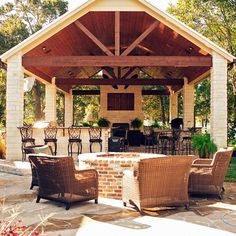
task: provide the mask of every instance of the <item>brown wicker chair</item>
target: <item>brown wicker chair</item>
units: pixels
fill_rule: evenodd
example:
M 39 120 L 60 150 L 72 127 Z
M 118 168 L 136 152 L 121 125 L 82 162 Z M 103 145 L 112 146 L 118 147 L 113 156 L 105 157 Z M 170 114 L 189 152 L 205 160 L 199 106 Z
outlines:
M 26 155 L 29 154 L 38 154 L 53 155 L 53 152 L 51 146 L 45 145 L 35 145 L 33 146 L 29 146 L 24 148 L 24 151 Z M 38 177 L 36 171 L 36 170 L 32 164 L 30 162 L 31 166 L 32 178 L 31 185 L 30 189 L 33 189 L 34 186 L 38 186 Z
M 97 171 L 93 169 L 76 171 L 72 157 L 66 157 L 49 156 L 44 156 L 30 155 L 29 158 L 30 161 L 37 171 L 39 182 L 39 189 L 37 198 L 36 202 L 38 203 L 41 198 L 61 202 L 66 204 L 66 211 L 70 208 L 71 203 L 81 201 L 85 201 L 95 199 L 95 203 L 99 202 L 98 201 L 98 175 Z
M 223 185 L 225 176 L 232 156 L 233 148 L 224 148 L 226 149 L 221 149 L 215 153 L 213 159 L 197 159 L 193 162 L 192 167 L 190 172 L 189 183 L 189 193 L 194 194 L 207 194 L 218 195 L 220 199 L 222 199 L 224 190 Z
M 189 173 L 194 157 L 192 156 L 168 156 L 164 157 L 143 159 L 138 162 L 135 167 L 133 171 L 124 171 L 123 182 L 123 194 L 122 198 L 125 207 L 129 203 L 135 207 L 143 215 L 143 208 L 148 208 L 162 206 L 172 206 L 185 205 L 187 208 L 189 203 L 188 194 L 188 181 Z

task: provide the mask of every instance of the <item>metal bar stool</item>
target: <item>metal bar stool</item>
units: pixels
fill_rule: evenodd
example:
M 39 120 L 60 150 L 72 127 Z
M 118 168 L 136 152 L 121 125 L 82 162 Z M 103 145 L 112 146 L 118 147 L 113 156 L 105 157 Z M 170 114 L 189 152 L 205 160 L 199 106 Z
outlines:
M 145 152 L 155 152 L 153 153 L 157 152 L 157 140 L 155 139 L 153 127 L 149 126 L 144 126 L 143 129 L 143 131 L 145 139 L 144 146 L 145 144 Z
M 49 143 L 53 143 L 54 145 L 54 155 L 58 154 L 57 153 L 57 140 L 56 135 L 57 137 L 57 129 L 58 131 L 57 127 L 51 126 L 49 126 L 44 129 L 44 134 L 45 136 L 44 141 L 45 145 Z
M 102 142 L 103 140 L 101 138 L 102 131 L 101 128 L 97 127 L 91 127 L 87 130 L 89 131 L 89 135 L 90 149 L 91 154 L 92 152 L 92 145 L 95 143 L 99 143 L 100 147 L 100 153 L 102 150 Z
M 26 154 L 24 148 L 28 145 L 26 144 L 35 145 L 35 139 L 33 137 L 33 130 L 32 126 L 22 126 L 24 127 L 19 127 L 20 132 L 21 136 L 22 146 L 21 144 L 22 156 L 22 161 L 25 161 L 26 159 Z
M 81 154 L 82 152 L 82 141 L 80 137 L 81 135 L 81 128 L 77 127 L 74 127 L 72 126 L 68 128 L 68 133 L 69 137 L 68 144 L 68 155 L 71 156 L 72 156 L 73 150 L 73 144 L 76 143 L 78 147 L 78 150 L 77 155 Z

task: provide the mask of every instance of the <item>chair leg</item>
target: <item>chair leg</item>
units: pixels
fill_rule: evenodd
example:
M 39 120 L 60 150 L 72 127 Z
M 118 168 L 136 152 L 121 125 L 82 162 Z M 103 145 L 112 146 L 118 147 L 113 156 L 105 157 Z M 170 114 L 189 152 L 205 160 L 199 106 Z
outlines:
M 36 203 L 39 203 L 40 199 L 39 195 L 38 197 L 37 195 Z
M 80 150 L 79 154 L 83 153 L 82 152 L 82 143 L 80 141 L 79 145 L 80 143 Z
M 185 209 L 188 210 L 189 210 L 190 206 L 188 202 L 186 205 L 185 203 Z
M 102 142 L 98 143 L 100 144 L 100 152 L 102 152 Z
M 91 141 L 90 146 L 90 153 L 92 153 L 92 145 L 93 143 Z
M 34 186 L 31 182 L 30 190 L 32 190 Z
M 68 156 L 70 156 L 70 142 L 68 142 L 68 148 L 67 146 Z
M 55 150 L 54 154 L 57 155 L 57 142 L 54 142 Z
M 64 209 L 69 210 L 70 209 L 71 203 L 66 203 L 66 208 Z
M 98 199 L 96 197 L 95 202 L 95 204 L 98 204 Z

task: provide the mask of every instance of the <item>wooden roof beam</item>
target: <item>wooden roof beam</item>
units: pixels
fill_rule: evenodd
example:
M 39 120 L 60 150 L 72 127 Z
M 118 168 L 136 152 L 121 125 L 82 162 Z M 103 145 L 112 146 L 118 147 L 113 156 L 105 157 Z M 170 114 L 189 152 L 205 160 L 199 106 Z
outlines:
M 72 90 L 72 95 L 100 95 L 100 90 L 83 90 L 76 89 Z M 155 95 L 160 96 L 169 95 L 170 93 L 169 91 L 165 90 L 142 90 L 142 95 Z
M 118 56 L 120 55 L 120 12 L 115 12 L 115 55 Z
M 103 52 L 109 56 L 114 56 L 114 55 L 100 40 L 85 27 L 82 23 L 77 20 L 78 21 L 74 22 L 75 25 L 89 37 Z
M 132 80 L 128 79 L 105 79 L 107 80 L 101 79 L 72 79 L 56 78 L 56 85 L 98 85 L 96 86 L 103 85 L 132 85 L 136 86 L 153 85 L 172 85 L 172 86 L 176 85 L 180 85 L 180 86 L 184 85 L 184 80 L 182 79 L 140 79 L 142 78 Z
M 159 24 L 158 21 L 156 21 L 150 25 L 135 41 L 120 55 L 123 56 L 127 56 L 135 47 L 149 35 L 158 25 Z
M 212 67 L 212 60 L 211 56 L 129 56 L 125 57 L 121 56 L 50 56 L 45 56 L 43 57 L 23 57 L 23 66 L 25 67 L 29 66 L 50 67 L 86 67 L 90 66 L 103 67 L 113 67 L 117 66 L 124 67 L 143 67 L 147 66 L 151 67 L 151 66 L 174 67 Z

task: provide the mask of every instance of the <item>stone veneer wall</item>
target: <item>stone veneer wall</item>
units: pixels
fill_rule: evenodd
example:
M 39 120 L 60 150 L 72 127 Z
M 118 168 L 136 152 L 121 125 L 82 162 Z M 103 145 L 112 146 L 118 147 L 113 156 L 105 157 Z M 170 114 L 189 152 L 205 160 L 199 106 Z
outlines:
M 119 89 L 115 90 L 117 89 L 112 88 L 112 86 L 100 86 L 100 95 L 101 93 L 100 100 L 100 117 L 104 117 L 108 119 L 111 123 L 130 123 L 131 120 L 137 117 L 144 120 L 144 116 L 142 110 L 142 86 L 131 86 L 124 90 L 124 86 L 119 86 Z M 107 108 L 107 94 L 109 93 L 134 93 L 134 110 L 132 111 L 121 111 L 123 110 L 115 111 L 108 111 Z

